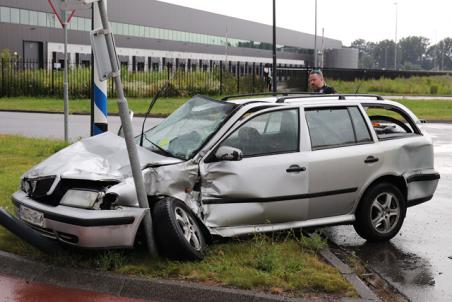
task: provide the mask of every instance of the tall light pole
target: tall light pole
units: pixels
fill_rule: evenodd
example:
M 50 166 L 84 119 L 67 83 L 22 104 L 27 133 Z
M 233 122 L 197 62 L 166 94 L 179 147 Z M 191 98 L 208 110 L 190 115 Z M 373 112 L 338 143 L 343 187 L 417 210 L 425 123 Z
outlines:
M 273 59 L 272 78 L 272 92 L 275 93 L 277 92 L 277 86 L 276 88 L 277 83 L 276 78 L 276 71 L 277 73 L 276 66 L 277 61 L 276 58 L 276 7 L 275 0 L 273 0 Z
M 314 67 L 317 67 L 318 63 L 317 44 L 317 0 L 315 0 L 315 27 L 314 44 Z
M 317 0 L 315 0 L 315 31 L 314 48 L 314 67 L 317 67 L 318 63 L 317 45 Z
M 394 70 L 397 70 L 397 38 L 398 20 L 398 3 L 396 2 L 394 2 L 395 8 L 395 38 L 394 43 L 395 41 L 394 56 Z

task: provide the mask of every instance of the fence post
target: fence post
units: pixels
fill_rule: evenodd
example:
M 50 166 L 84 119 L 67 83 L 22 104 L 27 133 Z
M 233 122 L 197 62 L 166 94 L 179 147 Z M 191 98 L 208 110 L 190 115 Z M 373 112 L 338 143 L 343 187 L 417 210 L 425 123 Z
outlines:
M 236 66 L 237 83 L 237 92 L 239 95 L 240 91 L 240 63 L 238 60 Z
M 52 61 L 51 72 L 51 82 L 52 92 L 52 96 L 55 96 L 54 81 L 54 64 Z
M 219 91 L 221 96 L 223 92 L 222 85 L 223 87 L 223 61 L 220 61 L 220 67 L 219 74 L 220 80 L 220 84 Z
M 256 92 L 255 91 L 255 78 L 256 74 L 255 69 L 255 62 L 253 62 L 253 66 L 252 69 L 253 67 L 252 71 L 253 69 L 252 74 L 252 93 Z
M 3 92 L 4 88 L 4 60 L 2 57 L 0 63 L 1 79 L 1 84 L 0 97 L 4 97 L 4 90 Z

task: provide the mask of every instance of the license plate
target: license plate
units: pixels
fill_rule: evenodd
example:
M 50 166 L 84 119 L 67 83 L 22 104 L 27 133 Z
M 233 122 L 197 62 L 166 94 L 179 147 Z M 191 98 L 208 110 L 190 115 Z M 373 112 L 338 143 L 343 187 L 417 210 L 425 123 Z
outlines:
M 44 222 L 44 214 L 38 211 L 29 208 L 24 206 L 20 206 L 20 211 L 19 211 L 21 219 L 31 224 L 42 227 L 45 227 Z

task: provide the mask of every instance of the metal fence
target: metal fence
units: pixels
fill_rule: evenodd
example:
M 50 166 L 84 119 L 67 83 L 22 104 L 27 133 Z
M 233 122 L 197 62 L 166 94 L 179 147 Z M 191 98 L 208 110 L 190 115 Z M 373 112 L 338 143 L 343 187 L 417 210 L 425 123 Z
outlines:
M 121 76 L 125 92 L 128 97 L 152 97 L 168 80 L 170 84 L 165 96 L 187 96 L 199 93 L 211 95 L 243 93 L 262 92 L 268 89 L 261 68 L 255 64 L 238 65 L 231 65 L 225 66 L 222 61 L 215 65 L 199 68 L 195 66 L 177 66 L 173 64 L 153 64 L 150 69 L 141 65 L 121 64 Z M 63 64 L 48 63 L 44 64 L 30 61 L 0 60 L 0 97 L 26 96 L 35 97 L 63 97 Z M 68 78 L 70 98 L 89 98 L 91 94 L 91 66 L 87 64 L 69 64 Z M 113 97 L 117 94 L 112 80 L 108 80 L 108 95 Z
M 218 95 L 244 93 L 264 92 L 272 89 L 264 76 L 262 64 L 237 62 L 233 63 L 216 62 L 209 65 L 180 65 L 169 63 L 164 65 L 156 63 L 148 66 L 143 64 L 121 64 L 121 73 L 124 89 L 127 97 L 152 97 L 168 80 L 170 83 L 169 88 L 165 91 L 166 96 L 190 96 L 196 94 Z M 0 97 L 26 96 L 35 97 L 63 97 L 63 67 L 61 63 L 50 62 L 42 63 L 31 61 L 1 59 L 0 64 Z M 336 69 L 326 68 L 322 70 L 328 79 L 344 80 L 389 78 L 419 76 L 446 75 L 451 73 L 444 72 L 401 71 L 387 70 L 345 69 Z M 91 98 L 91 70 L 90 61 L 81 64 L 69 64 L 69 94 L 71 99 L 84 98 Z M 278 91 L 290 90 L 295 91 L 308 91 L 308 82 L 309 68 L 284 68 L 278 67 L 277 72 Z M 108 80 L 108 95 L 113 97 L 117 94 L 112 80 Z

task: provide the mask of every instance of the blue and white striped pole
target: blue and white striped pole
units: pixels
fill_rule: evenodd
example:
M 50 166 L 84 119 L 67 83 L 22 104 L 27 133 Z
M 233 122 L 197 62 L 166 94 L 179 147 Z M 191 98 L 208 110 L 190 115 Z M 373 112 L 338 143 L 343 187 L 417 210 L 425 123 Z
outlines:
M 93 122 L 91 126 L 92 128 L 92 135 L 96 135 L 108 131 L 108 123 L 107 118 L 108 114 L 107 109 L 107 85 L 108 81 L 104 81 L 102 82 L 99 80 L 97 66 L 94 60 L 92 63 L 94 67 L 93 88 L 94 105 L 92 115 L 93 113 Z M 102 26 L 98 3 L 96 1 L 93 5 L 93 21 L 94 29 L 98 28 Z M 95 57 L 92 59 L 95 60 Z

